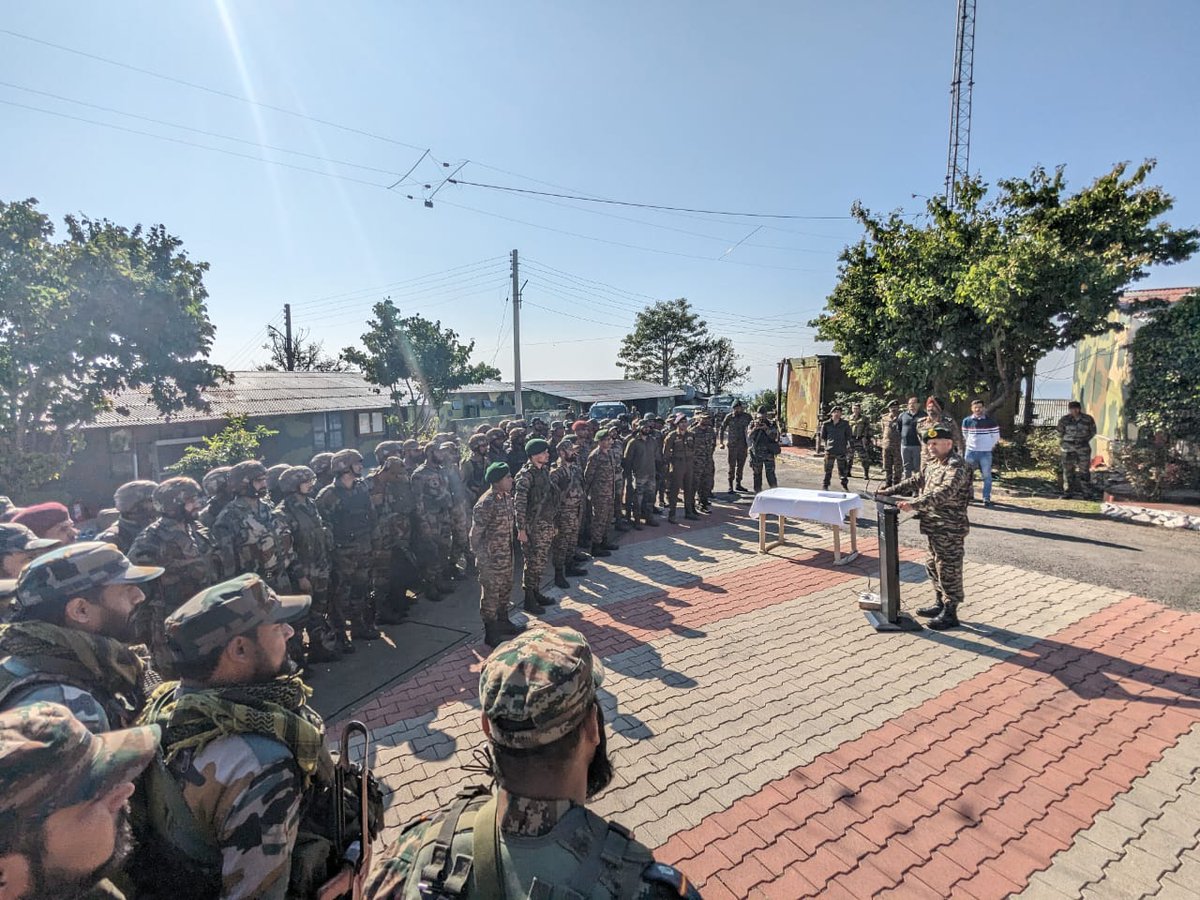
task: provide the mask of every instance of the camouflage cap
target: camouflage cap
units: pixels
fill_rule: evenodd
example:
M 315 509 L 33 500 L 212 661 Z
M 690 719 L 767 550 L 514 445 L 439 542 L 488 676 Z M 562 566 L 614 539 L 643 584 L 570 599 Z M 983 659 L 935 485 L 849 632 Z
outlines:
M 14 523 L 2 523 L 0 527 L 0 555 L 20 551 L 38 550 L 47 549 L 59 545 L 62 541 L 40 538 L 26 526 Z
M 505 432 L 499 428 L 491 428 L 486 432 L 486 436 L 489 440 L 491 442 L 505 437 Z
M 582 722 L 594 703 L 597 689 L 603 681 L 603 668 L 594 657 L 583 635 L 576 630 L 542 625 L 528 630 L 497 648 L 486 661 L 480 676 L 479 691 L 481 708 L 491 724 L 491 739 L 499 745 L 516 749 L 540 747 L 566 736 Z
M 246 573 L 197 593 L 165 619 L 165 630 L 168 651 L 173 662 L 188 662 L 203 659 L 221 648 L 233 638 L 254 631 L 260 624 L 294 622 L 307 615 L 312 599 L 306 595 L 276 595 L 257 574 Z
M 164 568 L 133 565 L 115 545 L 97 541 L 70 544 L 47 552 L 27 565 L 18 578 L 15 604 L 18 609 L 31 609 L 43 603 L 57 602 L 63 603 L 92 589 L 114 584 L 135 584 L 150 581 L 163 574 Z
M 135 780 L 153 758 L 159 746 L 160 726 L 151 725 L 93 734 L 65 707 L 56 703 L 38 702 L 0 713 L 0 818 L 26 816 L 41 819 L 58 810 L 99 798 L 118 785 Z
M 157 483 L 149 480 L 137 480 L 121 484 L 114 493 L 114 505 L 120 513 L 130 513 L 138 504 L 153 500 L 152 499 Z

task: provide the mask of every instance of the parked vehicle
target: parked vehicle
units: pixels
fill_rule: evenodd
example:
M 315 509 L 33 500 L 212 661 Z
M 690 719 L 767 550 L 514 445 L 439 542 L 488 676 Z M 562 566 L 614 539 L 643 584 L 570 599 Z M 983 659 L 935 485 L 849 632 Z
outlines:
M 670 415 L 672 418 L 680 413 L 684 414 L 687 419 L 691 420 L 699 413 L 704 411 L 707 407 L 700 405 L 679 405 L 672 408 Z
M 623 402 L 617 401 L 602 401 L 593 403 L 589 408 L 588 413 L 588 418 L 593 419 L 613 419 L 629 412 L 628 408 Z
M 861 387 L 843 371 L 838 355 L 819 355 L 783 360 L 786 366 L 787 404 L 784 417 L 786 428 L 780 428 L 791 436 L 793 446 L 804 440 L 815 440 L 826 410 L 836 394 L 862 391 Z

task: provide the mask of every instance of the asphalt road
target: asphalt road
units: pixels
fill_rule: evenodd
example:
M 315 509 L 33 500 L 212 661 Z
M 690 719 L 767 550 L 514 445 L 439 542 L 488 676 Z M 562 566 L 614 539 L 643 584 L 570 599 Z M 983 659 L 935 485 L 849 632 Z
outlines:
M 1181 609 L 1200 610 L 1200 532 L 1165 528 L 1113 520 L 1103 516 L 1023 506 L 1021 499 L 993 497 L 998 503 L 990 510 L 973 503 L 969 513 L 971 528 L 966 547 L 968 560 L 973 557 L 993 562 L 1007 562 L 1024 569 L 1127 591 Z M 820 488 L 823 473 L 819 459 L 782 456 L 777 468 L 780 486 Z M 907 546 L 925 547 L 916 521 L 903 515 L 900 527 L 900 541 Z M 851 478 L 850 489 L 867 495 L 880 485 L 874 481 L 869 489 L 861 478 Z M 874 528 L 874 505 L 869 502 L 859 522 Z M 722 486 L 725 479 L 723 452 L 718 450 L 717 486 Z M 746 485 L 751 480 L 747 470 Z

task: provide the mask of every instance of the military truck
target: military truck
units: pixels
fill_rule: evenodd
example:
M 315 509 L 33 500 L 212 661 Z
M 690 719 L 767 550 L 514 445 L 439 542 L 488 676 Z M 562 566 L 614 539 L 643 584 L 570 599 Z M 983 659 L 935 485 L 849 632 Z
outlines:
M 863 391 L 862 387 L 845 373 L 837 355 L 818 355 L 806 357 L 783 359 L 780 364 L 781 382 L 786 384 L 786 409 L 782 418 L 781 429 L 790 435 L 793 446 L 808 441 L 815 441 L 828 407 L 837 393 Z

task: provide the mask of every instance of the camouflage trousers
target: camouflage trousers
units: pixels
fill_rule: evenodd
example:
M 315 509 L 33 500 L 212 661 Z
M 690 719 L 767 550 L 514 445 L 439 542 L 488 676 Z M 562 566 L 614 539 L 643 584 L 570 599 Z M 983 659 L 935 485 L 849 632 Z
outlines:
M 682 464 L 676 466 L 672 466 L 670 472 L 668 495 L 668 507 L 673 512 L 677 508 L 680 492 L 683 494 L 685 513 L 693 513 L 695 508 L 695 484 L 694 473 L 691 465 Z
M 848 454 L 848 462 L 851 469 L 856 459 L 861 462 L 864 480 L 869 479 L 869 473 L 871 462 L 871 450 L 867 443 L 861 439 L 851 442 Z
M 708 507 L 713 491 L 715 472 L 715 461 L 710 455 L 693 463 L 693 478 L 695 485 L 695 494 L 700 505 Z
M 605 491 L 592 498 L 590 505 L 590 540 L 592 545 L 601 544 L 606 542 L 613 517 L 613 492 Z
M 480 565 L 478 576 L 481 591 L 480 606 L 481 619 L 485 625 L 506 619 L 508 614 L 508 605 L 511 598 L 513 581 L 512 561 L 510 557 L 507 566 L 497 566 L 490 563 Z
M 829 489 L 832 471 L 836 461 L 839 478 L 843 485 L 847 482 L 850 474 L 851 457 L 847 455 L 836 455 L 831 451 L 827 451 L 824 460 L 824 470 L 823 489 Z
M 1064 487 L 1065 491 L 1071 493 L 1079 493 L 1085 491 L 1090 485 L 1090 447 L 1074 448 L 1063 447 L 1061 453 L 1061 482 L 1060 487 Z
M 523 586 L 528 590 L 536 590 L 540 588 L 542 578 L 557 531 L 553 519 L 529 522 L 526 533 L 527 540 L 523 547 L 524 564 L 523 569 Z
M 332 573 L 330 591 L 331 620 L 335 629 L 340 631 L 345 621 L 360 625 L 373 623 L 374 613 L 370 595 L 372 553 L 357 546 L 335 547 L 332 553 Z
M 469 537 L 470 523 L 470 512 L 464 503 L 456 502 L 452 508 L 451 523 L 451 543 L 450 556 L 455 565 L 460 558 L 470 555 Z
M 633 484 L 631 504 L 632 514 L 635 521 L 639 519 L 650 520 L 653 516 L 655 481 L 651 479 L 647 479 Z
M 926 532 L 928 551 L 926 562 L 926 570 L 936 590 L 947 602 L 960 603 L 964 600 L 963 573 L 964 544 L 966 531 L 947 531 Z
M 882 458 L 885 480 L 885 486 L 891 486 L 902 479 L 903 462 L 899 444 L 895 442 L 882 448 Z
M 748 451 L 747 445 L 729 443 L 727 447 L 728 477 L 730 486 L 742 483 Z
M 563 568 L 571 557 L 579 530 L 583 513 L 582 497 L 577 500 L 564 501 L 557 513 L 555 521 L 556 532 L 551 551 L 551 558 L 555 569 Z
M 419 532 L 414 546 L 422 579 L 427 583 L 437 581 L 449 565 L 450 553 L 453 543 L 452 529 L 449 522 L 435 522 L 425 523 Z
M 778 483 L 776 478 L 775 461 L 774 455 L 764 457 L 751 457 L 750 462 L 753 475 L 753 488 L 756 493 L 762 489 L 764 468 L 766 473 L 766 480 L 769 487 L 776 487 Z

